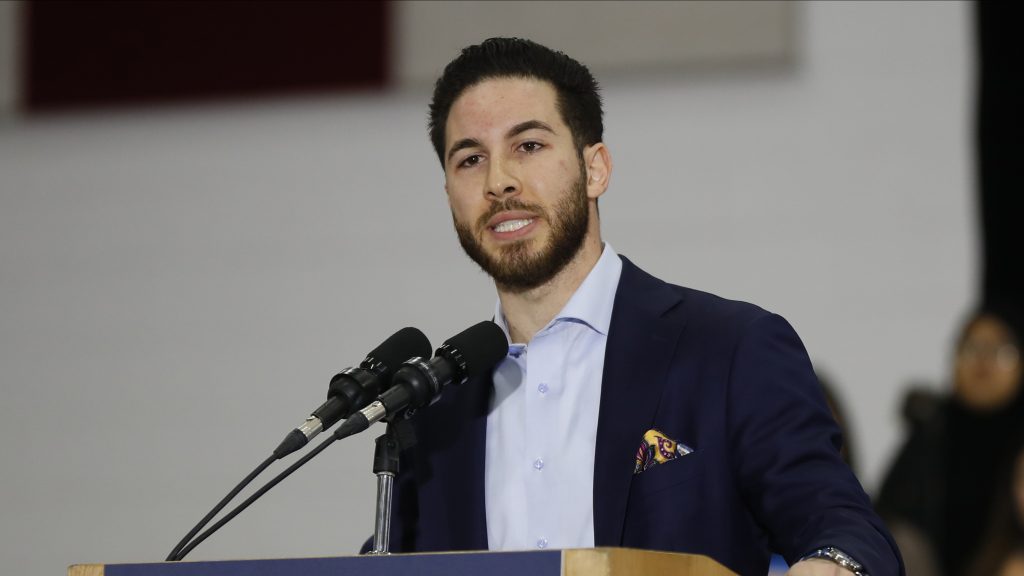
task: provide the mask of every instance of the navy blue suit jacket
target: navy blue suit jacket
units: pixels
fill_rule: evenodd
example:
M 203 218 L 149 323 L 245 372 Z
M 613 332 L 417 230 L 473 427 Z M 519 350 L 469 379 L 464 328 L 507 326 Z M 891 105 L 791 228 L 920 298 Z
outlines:
M 868 497 L 839 455 L 840 433 L 827 407 L 802 343 L 785 320 L 750 304 L 731 301 L 657 280 L 625 259 L 608 335 L 598 422 L 593 501 L 595 544 L 694 553 L 710 556 L 739 574 L 766 574 L 772 550 L 791 562 L 823 546 L 836 546 L 862 563 L 871 576 L 903 574 L 901 559 L 889 533 L 872 509 Z M 418 444 L 403 454 L 393 510 L 392 550 L 401 551 L 487 550 L 484 485 L 486 419 L 492 386 L 490 375 L 447 390 L 440 401 L 415 416 Z M 635 456 L 646 431 L 653 428 L 695 449 L 693 453 L 634 474 Z

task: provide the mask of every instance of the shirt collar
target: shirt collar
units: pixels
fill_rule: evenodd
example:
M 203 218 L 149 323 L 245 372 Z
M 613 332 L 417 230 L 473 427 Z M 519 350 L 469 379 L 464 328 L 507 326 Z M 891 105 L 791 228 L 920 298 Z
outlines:
M 622 270 L 622 262 L 610 244 L 604 243 L 602 254 L 596 264 L 561 311 L 537 334 L 539 335 L 561 322 L 570 322 L 581 323 L 606 336 L 609 328 L 614 300 Z M 512 342 L 500 300 L 496 304 L 494 317 L 496 323 L 505 333 L 510 343 Z

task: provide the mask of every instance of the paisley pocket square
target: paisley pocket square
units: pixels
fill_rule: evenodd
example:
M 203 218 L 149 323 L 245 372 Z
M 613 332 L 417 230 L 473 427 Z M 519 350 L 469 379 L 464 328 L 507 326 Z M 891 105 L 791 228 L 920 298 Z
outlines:
M 651 429 L 644 434 L 641 444 L 637 452 L 634 474 L 638 474 L 655 465 L 692 453 L 693 449 L 669 438 L 661 432 L 655 429 Z

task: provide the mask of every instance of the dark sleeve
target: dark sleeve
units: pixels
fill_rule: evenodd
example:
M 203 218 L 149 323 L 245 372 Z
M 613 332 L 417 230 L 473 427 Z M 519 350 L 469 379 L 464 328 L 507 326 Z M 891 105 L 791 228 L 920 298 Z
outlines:
M 791 565 L 808 553 L 826 546 L 836 546 L 861 563 L 870 576 L 885 576 L 905 573 L 899 553 L 888 531 L 873 510 L 870 501 L 852 472 L 840 457 L 841 434 L 827 406 L 802 343 L 790 325 L 778 315 L 764 315 L 749 323 L 737 346 L 729 379 L 729 431 L 736 472 L 743 498 L 757 520 L 771 535 L 773 546 Z

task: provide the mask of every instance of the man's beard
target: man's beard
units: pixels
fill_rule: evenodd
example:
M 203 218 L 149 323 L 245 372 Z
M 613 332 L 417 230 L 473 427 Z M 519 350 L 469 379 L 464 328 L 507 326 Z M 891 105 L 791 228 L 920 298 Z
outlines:
M 506 210 L 525 210 L 548 222 L 551 230 L 548 242 L 533 255 L 530 250 L 531 240 L 523 240 L 498 246 L 499 253 L 496 257 L 485 252 L 480 238 L 475 236 L 467 224 L 454 220 L 455 228 L 461 245 L 469 257 L 491 276 L 500 288 L 514 292 L 524 292 L 545 284 L 553 278 L 571 262 L 581 249 L 589 226 L 589 209 L 586 192 L 586 172 L 582 168 L 580 177 L 564 197 L 555 205 L 553 214 L 549 214 L 541 206 L 525 203 L 514 197 L 492 205 L 489 211 L 478 219 L 476 228 L 482 231 L 481 236 L 488 231 L 487 223 L 495 215 Z

